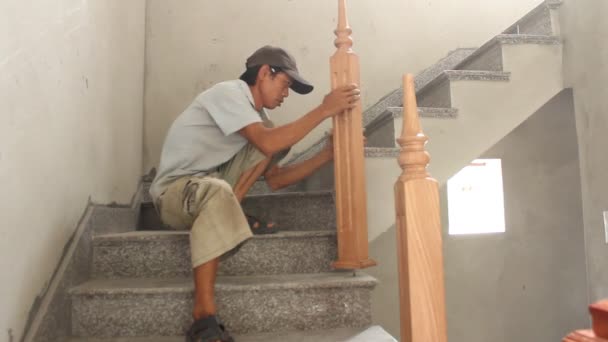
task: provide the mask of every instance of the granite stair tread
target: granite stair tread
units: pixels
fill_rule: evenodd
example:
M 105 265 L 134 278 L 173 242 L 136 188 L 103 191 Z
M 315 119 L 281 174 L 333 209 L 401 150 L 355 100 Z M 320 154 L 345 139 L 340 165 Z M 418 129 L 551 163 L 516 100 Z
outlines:
M 376 279 L 363 273 L 353 276 L 353 272 L 332 272 L 331 273 L 258 276 L 218 276 L 215 287 L 218 313 L 228 329 L 235 334 L 243 334 L 300 330 L 317 330 L 350 327 L 361 327 L 371 325 L 371 292 L 377 283 Z M 165 279 L 147 278 L 99 279 L 86 282 L 70 290 L 72 306 L 72 335 L 79 337 L 101 337 L 178 336 L 184 334 L 192 320 L 191 313 L 193 302 L 193 280 L 189 277 Z
M 376 285 L 377 279 L 363 273 L 357 273 L 354 277 L 352 272 L 341 272 L 334 272 L 311 274 L 299 274 L 252 276 L 218 276 L 216 284 L 216 291 L 239 291 L 289 289 L 326 288 L 355 287 L 371 287 Z M 167 279 L 149 278 L 96 279 L 84 283 L 70 289 L 70 294 L 74 295 L 121 294 L 144 294 L 178 292 L 193 292 L 193 282 L 191 278 L 179 278 Z
M 148 231 L 143 230 L 139 231 L 135 231 L 122 233 L 114 233 L 95 236 L 93 239 L 95 245 L 102 245 L 119 241 L 145 241 L 156 240 L 179 239 L 189 236 L 190 232 L 188 231 L 168 231 L 152 230 Z M 282 231 L 272 234 L 254 235 L 252 239 L 260 240 L 271 239 L 279 239 L 309 237 L 321 237 L 334 236 L 337 234 L 335 231 L 323 230 L 317 231 Z
M 293 331 L 249 334 L 243 335 L 234 335 L 235 340 L 239 342 L 340 342 L 396 342 L 396 340 L 379 326 L 374 326 L 367 328 L 346 328 L 330 329 L 311 331 Z M 72 338 L 67 342 L 184 342 L 184 336 L 153 336 L 149 337 L 111 338 L 102 339 L 98 338 Z
M 456 118 L 458 114 L 458 108 L 427 107 L 418 107 L 419 116 L 423 118 Z M 392 114 L 393 118 L 401 118 L 403 115 L 403 107 L 388 107 L 387 110 L 388 113 Z
M 93 239 L 93 277 L 98 278 L 146 278 L 155 277 L 164 278 L 191 277 L 190 231 L 136 231 L 127 233 L 99 235 Z M 224 256 L 220 264 L 219 275 L 260 275 L 302 273 L 306 274 L 331 271 L 331 264 L 336 258 L 337 251 L 336 230 L 310 231 L 281 231 L 275 234 L 255 235 L 242 244 L 239 249 Z
M 365 150 L 365 157 L 370 158 L 396 158 L 400 155 L 401 149 L 402 148 L 396 147 L 366 147 Z

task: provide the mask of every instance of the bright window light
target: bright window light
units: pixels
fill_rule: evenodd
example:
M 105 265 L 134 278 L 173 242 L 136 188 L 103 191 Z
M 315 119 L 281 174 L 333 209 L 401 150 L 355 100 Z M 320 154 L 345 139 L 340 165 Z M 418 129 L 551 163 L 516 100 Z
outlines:
M 492 233 L 505 232 L 504 204 L 501 159 L 477 159 L 448 180 L 449 235 L 456 235 Z

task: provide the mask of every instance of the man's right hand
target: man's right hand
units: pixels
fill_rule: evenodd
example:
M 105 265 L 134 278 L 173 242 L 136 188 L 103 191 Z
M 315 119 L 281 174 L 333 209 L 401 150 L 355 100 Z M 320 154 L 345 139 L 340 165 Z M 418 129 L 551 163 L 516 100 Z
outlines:
M 328 117 L 334 116 L 347 110 L 352 109 L 356 106 L 356 102 L 360 100 L 360 89 L 354 84 L 338 87 L 325 96 L 323 101 L 320 107 L 325 115 Z

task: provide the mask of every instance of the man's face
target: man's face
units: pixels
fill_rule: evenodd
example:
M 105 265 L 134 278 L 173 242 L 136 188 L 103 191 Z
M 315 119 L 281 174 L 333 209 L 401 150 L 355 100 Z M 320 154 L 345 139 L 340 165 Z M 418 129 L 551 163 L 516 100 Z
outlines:
M 292 78 L 283 72 L 277 71 L 271 67 L 268 67 L 268 71 L 264 76 L 261 91 L 263 99 L 263 106 L 268 109 L 272 109 L 281 106 L 285 98 L 289 96 L 289 89 L 292 83 Z

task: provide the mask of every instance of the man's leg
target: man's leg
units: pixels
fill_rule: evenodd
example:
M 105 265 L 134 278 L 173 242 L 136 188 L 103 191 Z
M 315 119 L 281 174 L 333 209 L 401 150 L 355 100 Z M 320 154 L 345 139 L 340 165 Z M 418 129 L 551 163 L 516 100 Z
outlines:
M 234 192 L 236 196 L 238 201 L 241 202 L 249 190 L 260 176 L 262 176 L 272 161 L 272 157 L 267 157 L 267 158 L 258 163 L 258 164 L 242 173 L 242 174 L 237 181 L 234 187 Z
M 195 299 L 194 297 L 193 319 L 197 320 L 209 316 L 216 315 L 217 310 L 215 302 L 215 294 L 214 289 L 219 263 L 219 258 L 216 258 L 195 268 L 194 269 Z
M 219 258 L 214 259 L 194 268 L 195 298 L 193 312 L 193 316 L 195 320 L 216 314 L 217 310 L 215 302 L 214 289 L 214 285 L 216 280 L 219 263 Z M 241 174 L 234 187 L 233 191 L 238 201 L 241 202 L 247 192 L 258 178 L 261 176 L 271 162 L 271 158 L 266 158 L 253 167 Z

